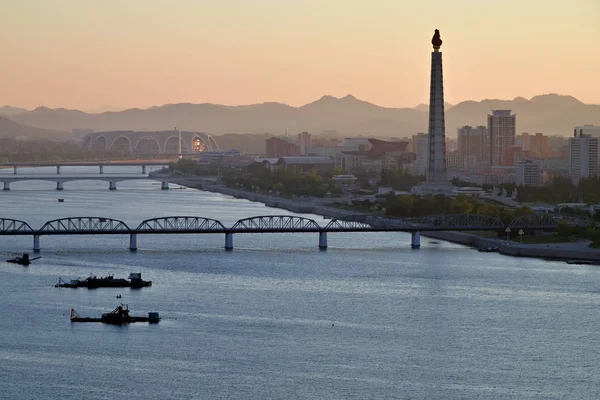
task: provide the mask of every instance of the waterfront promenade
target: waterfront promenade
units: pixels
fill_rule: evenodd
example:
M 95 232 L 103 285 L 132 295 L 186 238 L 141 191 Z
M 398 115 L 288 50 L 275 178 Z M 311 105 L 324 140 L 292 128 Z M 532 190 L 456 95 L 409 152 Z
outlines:
M 573 260 L 600 261 L 600 249 L 590 248 L 588 240 L 575 243 L 525 244 L 514 242 L 508 242 L 500 238 L 491 238 L 482 236 L 469 232 L 448 231 L 424 232 L 423 236 L 478 248 L 483 247 L 498 247 L 501 254 L 519 257 L 532 257 L 548 259 Z M 338 198 L 313 198 L 291 199 L 283 198 L 267 194 L 248 191 L 227 187 L 216 183 L 216 178 L 185 177 L 170 177 L 168 181 L 179 185 L 206 191 L 219 193 L 262 203 L 270 207 L 279 208 L 298 213 L 315 214 L 330 218 L 342 218 L 356 215 L 360 213 L 331 206 L 333 202 L 342 200 Z

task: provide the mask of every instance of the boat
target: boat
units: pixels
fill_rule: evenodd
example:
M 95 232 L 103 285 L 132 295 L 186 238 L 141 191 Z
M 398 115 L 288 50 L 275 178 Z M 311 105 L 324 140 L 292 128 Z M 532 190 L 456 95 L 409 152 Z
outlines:
M 477 251 L 482 252 L 499 252 L 499 248 L 497 247 L 481 247 L 477 249 L 479 250 Z
M 567 265 L 568 264 L 583 265 L 600 265 L 600 261 L 584 260 L 566 260 Z
M 147 287 L 152 286 L 152 281 L 146 281 L 142 280 L 141 273 L 130 273 L 129 279 L 115 278 L 112 274 L 105 277 L 101 277 L 91 276 L 85 279 L 78 279 L 67 282 L 59 278 L 59 282 L 54 287 L 69 288 L 86 288 L 90 289 L 101 288 L 121 288 L 125 287 L 136 288 Z
M 139 322 L 158 323 L 161 319 L 158 312 L 149 312 L 147 317 L 137 316 L 132 316 L 129 314 L 128 305 L 121 304 L 115 308 L 112 312 L 102 314 L 100 318 L 86 317 L 81 317 L 74 308 L 71 311 L 70 318 L 71 322 L 98 322 L 115 325 L 123 325 L 131 323 Z
M 64 202 L 64 198 L 59 198 L 58 201 L 59 203 L 63 203 Z
M 6 262 L 11 263 L 19 264 L 20 265 L 27 266 L 31 264 L 31 260 L 32 261 L 42 258 L 40 257 L 30 258 L 28 253 L 23 253 L 22 256 L 17 256 L 11 259 L 6 260 Z

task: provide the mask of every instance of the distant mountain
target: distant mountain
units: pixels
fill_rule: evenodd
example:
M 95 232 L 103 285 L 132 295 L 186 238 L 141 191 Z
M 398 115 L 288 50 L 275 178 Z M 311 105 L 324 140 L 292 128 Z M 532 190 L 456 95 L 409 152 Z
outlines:
M 456 128 L 465 125 L 487 125 L 487 115 L 491 110 L 502 109 L 509 109 L 516 114 L 517 126 L 517 133 L 526 132 L 532 133 L 539 132 L 569 136 L 575 126 L 587 124 L 600 125 L 600 106 L 585 104 L 571 96 L 565 96 L 553 94 L 534 96 L 531 100 L 520 97 L 510 100 L 484 100 L 479 102 L 469 101 L 462 102 L 453 107 L 446 115 L 446 131 L 455 136 Z
M 29 110 L 21 108 L 14 107 L 6 105 L 1 107 L 0 108 L 0 116 L 9 117 L 15 115 L 24 113 L 29 111 Z
M 76 110 L 40 108 L 12 116 L 13 120 L 25 125 L 64 131 L 79 128 L 89 128 L 97 131 L 112 130 L 165 130 L 178 128 L 208 132 L 214 135 L 233 133 L 247 134 L 268 132 L 281 135 L 287 128 L 291 134 L 306 131 L 316 134 L 326 131 L 338 131 L 341 135 L 401 136 L 409 136 L 418 132 L 425 132 L 428 128 L 428 106 L 419 105 L 415 108 L 387 108 L 363 101 L 349 95 L 342 98 L 326 96 L 298 108 L 279 103 L 268 103 L 240 106 L 226 106 L 207 103 L 201 104 L 184 103 L 155 106 L 148 109 L 131 109 L 122 111 L 91 114 Z M 600 124 L 600 106 L 584 104 L 571 96 L 549 94 L 534 97 L 530 100 L 520 97 L 510 100 L 465 101 L 454 106 L 446 104 L 446 132 L 449 137 L 455 136 L 457 128 L 464 125 L 487 125 L 487 113 L 495 109 L 510 109 L 517 114 L 517 133 L 524 132 L 569 135 L 575 125 Z
M 413 108 L 419 111 L 425 112 L 429 112 L 429 105 L 427 104 L 422 103 Z M 445 112 L 449 111 L 453 106 L 453 105 L 447 102 L 445 102 Z
M 71 136 L 70 133 L 22 125 L 4 117 L 0 117 L 0 138 L 17 138 L 40 139 L 49 139 L 66 138 Z

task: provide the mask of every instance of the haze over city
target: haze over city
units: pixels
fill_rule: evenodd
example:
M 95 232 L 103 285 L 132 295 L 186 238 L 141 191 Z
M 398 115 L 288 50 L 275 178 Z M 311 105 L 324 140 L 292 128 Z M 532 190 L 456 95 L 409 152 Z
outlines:
M 592 0 L 563 1 L 559 0 L 497 1 L 468 0 L 439 2 L 390 1 L 232 0 L 216 2 L 181 0 L 176 2 L 156 1 L 99 2 L 25 0 L 3 2 L 0 17 L 0 46 L 2 50 L 0 103 L 30 109 L 41 106 L 99 111 L 185 102 L 236 105 L 266 102 L 279 102 L 298 106 L 327 95 L 341 97 L 350 93 L 359 98 L 385 107 L 411 107 L 428 102 L 428 83 L 429 53 L 422 46 L 430 38 L 432 26 L 440 28 L 444 36 L 446 101 L 455 104 L 461 101 L 491 98 L 509 99 L 551 93 L 571 95 L 586 103 L 600 103 L 599 88 L 600 54 L 597 50 L 599 2 Z
M 599 399 L 597 356 L 600 294 L 600 56 L 597 50 L 599 0 L 457 0 L 453 1 L 351 0 L 105 0 L 0 0 L 0 159 L 0 397 L 12 399 L 121 398 L 147 400 L 212 398 L 253 399 Z

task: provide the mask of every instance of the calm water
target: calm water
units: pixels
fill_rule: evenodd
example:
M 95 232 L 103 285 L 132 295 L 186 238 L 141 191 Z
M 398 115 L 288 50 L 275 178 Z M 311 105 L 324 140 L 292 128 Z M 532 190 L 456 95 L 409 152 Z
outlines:
M 319 252 L 317 235 L 234 235 L 234 252 L 223 251 L 224 235 L 139 236 L 139 251 L 128 251 L 128 237 L 41 237 L 42 258 L 27 268 L 0 262 L 0 398 L 49 399 L 163 399 L 168 398 L 247 399 L 357 399 L 378 398 L 425 399 L 600 399 L 599 350 L 600 268 L 480 253 L 465 247 L 422 239 L 422 249 L 411 251 L 409 234 L 372 233 L 368 234 L 329 234 L 329 250 Z M 53 182 L 12 183 L 10 192 L 0 192 L 0 216 L 23 219 L 38 228 L 47 220 L 70 216 L 104 216 L 122 219 L 133 227 L 146 218 L 173 215 L 199 215 L 221 220 L 227 225 L 247 216 L 288 213 L 255 203 L 189 189 L 162 191 L 150 182 L 120 182 L 116 192 L 109 192 L 105 182 L 86 181 L 66 183 L 64 192 L 55 192 Z M 57 277 L 72 278 L 111 273 L 122 277 L 138 270 L 155 285 L 141 290 L 117 289 L 55 289 Z M 124 327 L 69 323 L 69 311 L 74 306 L 81 315 L 94 316 L 113 309 L 120 301 L 128 304 L 134 315 L 158 310 L 163 318 L 159 325 L 136 324 Z M 30 237 L 0 237 L 0 253 L 29 251 L 33 242 Z M 130 174 L 138 169 L 114 168 L 115 172 Z M 76 168 L 77 173 L 95 173 L 97 169 Z M 36 169 L 36 174 L 56 172 L 51 169 Z

